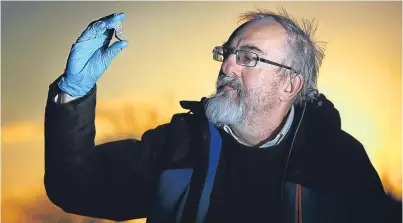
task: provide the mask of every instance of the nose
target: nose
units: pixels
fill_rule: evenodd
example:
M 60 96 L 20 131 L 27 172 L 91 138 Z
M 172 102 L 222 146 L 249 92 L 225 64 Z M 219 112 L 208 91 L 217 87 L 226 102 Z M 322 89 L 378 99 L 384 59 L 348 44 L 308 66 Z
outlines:
M 242 66 L 237 64 L 236 61 L 236 54 L 230 54 L 224 61 L 222 65 L 222 71 L 227 75 L 234 77 L 240 77 L 242 72 Z

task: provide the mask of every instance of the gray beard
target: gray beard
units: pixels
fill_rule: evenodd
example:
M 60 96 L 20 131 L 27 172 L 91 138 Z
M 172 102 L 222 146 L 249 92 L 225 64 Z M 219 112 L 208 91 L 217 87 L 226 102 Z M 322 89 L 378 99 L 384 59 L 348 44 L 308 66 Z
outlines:
M 209 97 L 205 105 L 205 112 L 208 120 L 218 126 L 229 125 L 237 125 L 241 126 L 245 124 L 248 115 L 259 116 L 262 112 L 271 110 L 273 103 L 272 99 L 275 95 L 278 85 L 277 81 L 273 84 L 272 88 L 269 92 L 265 92 L 261 89 L 247 90 L 237 78 L 224 75 L 220 75 L 216 83 L 217 92 Z M 225 85 L 233 88 L 233 90 L 229 91 L 224 90 Z
M 218 126 L 239 124 L 243 122 L 246 116 L 247 105 L 245 100 L 247 94 L 246 90 L 239 80 L 235 78 L 223 75 L 220 75 L 217 81 L 217 93 L 212 95 L 209 99 L 205 105 L 206 116 L 208 120 Z M 226 85 L 235 89 L 230 92 L 225 91 L 224 88 Z
M 233 78 L 225 76 L 218 79 L 217 84 L 217 93 L 210 96 L 205 105 L 205 112 L 208 120 L 216 125 L 221 127 L 224 125 L 234 125 L 243 126 L 247 121 L 247 115 L 259 116 L 264 111 L 270 111 L 273 105 L 272 97 L 274 97 L 277 87 L 275 84 L 271 92 L 263 93 L 262 89 L 257 89 L 250 91 L 246 90 L 239 81 Z M 231 86 L 235 91 L 228 92 L 224 90 L 224 86 Z M 256 98 L 256 100 L 251 101 L 251 98 Z
M 211 122 L 218 126 L 239 124 L 244 121 L 246 113 L 246 106 L 238 96 L 237 94 L 235 103 L 233 100 L 234 95 L 231 96 L 229 92 L 221 91 L 216 94 L 212 95 L 207 102 L 205 106 L 206 114 L 207 119 Z

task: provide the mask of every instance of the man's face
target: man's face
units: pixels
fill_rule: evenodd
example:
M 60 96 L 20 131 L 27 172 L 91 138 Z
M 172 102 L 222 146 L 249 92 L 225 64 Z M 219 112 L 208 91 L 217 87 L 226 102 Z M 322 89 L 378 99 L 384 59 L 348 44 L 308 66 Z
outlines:
M 206 116 L 213 122 L 217 124 L 225 124 L 229 125 L 243 122 L 246 117 L 250 115 L 258 115 L 270 110 L 274 109 L 278 106 L 281 87 L 281 76 L 276 73 L 279 67 L 261 62 L 258 62 L 255 67 L 248 67 L 237 64 L 235 54 L 230 54 L 223 62 L 217 82 L 217 92 L 209 99 L 206 109 Z M 281 63 L 286 57 L 287 50 L 286 45 L 287 35 L 282 26 L 275 22 L 262 21 L 258 21 L 250 24 L 238 31 L 234 38 L 228 41 L 227 46 L 233 50 L 244 50 L 256 53 L 261 57 L 276 62 Z

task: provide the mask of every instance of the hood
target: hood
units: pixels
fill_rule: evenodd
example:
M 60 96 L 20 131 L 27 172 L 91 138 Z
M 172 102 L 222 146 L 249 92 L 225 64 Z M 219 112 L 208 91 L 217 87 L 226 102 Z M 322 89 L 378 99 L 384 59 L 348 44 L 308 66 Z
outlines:
M 200 115 L 205 116 L 204 111 L 204 105 L 206 102 L 208 98 L 204 97 L 199 101 L 188 101 L 184 100 L 180 101 L 180 104 L 183 109 L 191 110 L 189 111 L 196 115 Z
M 335 108 L 333 103 L 329 100 L 321 93 L 317 98 L 317 99 L 311 102 L 307 102 L 305 106 L 306 106 L 305 113 L 303 118 L 303 122 L 307 125 L 309 130 L 315 132 L 332 132 L 337 131 L 341 129 L 341 118 L 338 110 Z M 296 109 L 301 111 L 303 111 L 303 106 Z

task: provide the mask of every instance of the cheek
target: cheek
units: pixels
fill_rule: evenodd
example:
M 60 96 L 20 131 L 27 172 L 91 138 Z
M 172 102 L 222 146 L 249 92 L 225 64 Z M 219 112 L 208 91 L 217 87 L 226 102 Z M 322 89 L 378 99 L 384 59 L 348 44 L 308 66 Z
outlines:
M 249 89 L 254 89 L 260 87 L 264 82 L 265 81 L 263 73 L 258 71 L 246 71 L 242 77 L 243 77 L 243 82 L 246 88 Z

